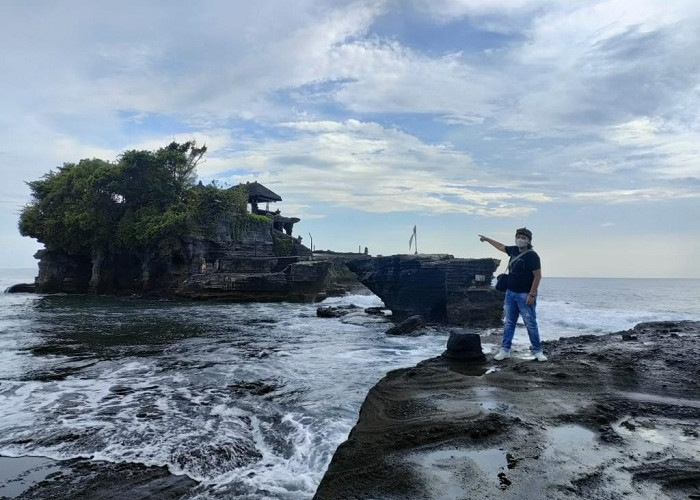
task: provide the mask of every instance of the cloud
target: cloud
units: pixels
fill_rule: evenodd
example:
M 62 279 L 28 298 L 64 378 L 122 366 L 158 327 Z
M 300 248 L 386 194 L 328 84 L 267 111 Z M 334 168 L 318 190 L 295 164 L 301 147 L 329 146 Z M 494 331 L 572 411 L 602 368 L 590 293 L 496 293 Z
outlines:
M 639 189 L 617 190 L 590 192 L 584 192 L 572 193 L 572 198 L 577 201 L 593 201 L 605 203 L 627 203 L 648 202 L 653 203 L 665 200 L 694 199 L 700 198 L 700 193 L 695 190 L 687 190 L 683 191 L 679 190 L 659 189 L 647 188 L 649 189 Z
M 685 124 L 669 122 L 657 119 L 651 119 L 647 117 L 642 117 L 609 128 L 609 140 L 623 147 L 634 149 L 639 154 L 643 154 L 654 158 L 654 162 L 648 168 L 656 178 L 667 179 L 682 179 L 693 178 L 700 179 L 700 131 Z
M 200 2 L 195 6 L 181 1 L 124 2 L 100 4 L 86 0 L 5 3 L 0 25 L 4 72 L 0 73 L 0 125 L 5 132 L 0 161 L 3 177 L 0 198 L 21 207 L 29 195 L 25 184 L 66 161 L 95 156 L 112 161 L 125 149 L 158 149 L 172 140 L 192 140 L 210 147 L 198 172 L 205 182 L 214 179 L 236 182 L 257 179 L 279 190 L 288 204 L 308 219 L 322 216 L 332 207 L 378 214 L 462 215 L 538 218 L 555 207 L 561 220 L 582 207 L 633 204 L 643 207 L 670 200 L 695 200 L 699 190 L 700 98 L 700 6 L 692 0 L 595 0 L 591 1 L 513 0 L 312 1 Z
M 484 177 L 469 156 L 444 144 L 426 144 L 417 138 L 397 129 L 383 127 L 376 123 L 348 120 L 344 122 L 286 122 L 281 125 L 299 133 L 292 138 L 276 141 L 269 140 L 255 146 L 255 155 L 242 152 L 231 158 L 230 163 L 253 168 L 254 175 L 232 175 L 226 179 L 232 184 L 258 179 L 265 184 L 280 184 L 291 199 L 314 206 L 320 202 L 334 206 L 378 213 L 401 212 L 474 214 L 496 216 L 508 216 L 532 212 L 536 204 L 549 202 L 551 198 L 543 193 L 497 183 L 490 189 L 475 179 Z
M 426 13 L 441 22 L 446 22 L 467 17 L 473 17 L 482 18 L 481 23 L 487 23 L 492 29 L 499 25 L 504 31 L 511 20 L 518 19 L 549 7 L 553 4 L 552 0 L 414 0 L 417 9 Z M 501 22 L 496 22 L 497 18 Z

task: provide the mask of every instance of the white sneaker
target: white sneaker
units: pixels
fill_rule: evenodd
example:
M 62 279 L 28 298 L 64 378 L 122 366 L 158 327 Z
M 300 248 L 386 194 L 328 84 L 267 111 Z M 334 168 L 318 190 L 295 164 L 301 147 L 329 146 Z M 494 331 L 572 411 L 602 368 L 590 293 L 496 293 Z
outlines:
M 508 350 L 500 349 L 493 359 L 497 361 L 503 360 L 505 359 L 510 358 L 510 351 Z
M 533 354 L 533 355 L 537 361 L 544 362 L 548 360 L 548 358 L 544 355 L 542 351 L 535 351 L 531 353 Z

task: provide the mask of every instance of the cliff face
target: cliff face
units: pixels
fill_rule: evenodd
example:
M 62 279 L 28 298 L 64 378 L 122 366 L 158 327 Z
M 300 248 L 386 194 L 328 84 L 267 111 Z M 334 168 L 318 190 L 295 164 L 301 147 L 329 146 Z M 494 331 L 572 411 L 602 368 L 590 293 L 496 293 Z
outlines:
M 422 315 L 425 321 L 459 325 L 497 326 L 501 324 L 503 295 L 489 286 L 500 262 L 496 259 L 462 259 L 447 255 L 423 255 L 398 255 L 383 257 L 368 257 L 351 260 L 346 265 L 357 275 L 360 282 L 382 299 L 387 308 L 391 309 L 395 319 L 399 321 L 413 315 Z
M 71 255 L 49 249 L 39 251 L 36 256 L 40 260 L 36 288 L 39 293 L 154 293 L 200 299 L 214 298 L 245 301 L 256 300 L 272 301 L 279 300 L 313 300 L 324 290 L 330 265 L 326 262 L 309 262 L 312 252 L 302 244 L 300 240 L 274 228 L 273 223 L 232 215 L 226 215 L 208 223 L 207 227 L 199 231 L 141 251 L 122 250 L 84 255 Z

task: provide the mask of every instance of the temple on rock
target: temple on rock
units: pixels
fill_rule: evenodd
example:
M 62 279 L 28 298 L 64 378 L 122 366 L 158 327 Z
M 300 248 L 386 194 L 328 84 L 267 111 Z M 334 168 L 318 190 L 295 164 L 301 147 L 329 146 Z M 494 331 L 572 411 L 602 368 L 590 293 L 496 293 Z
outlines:
M 238 185 L 246 188 L 248 195 L 248 202 L 250 205 L 250 212 L 253 214 L 269 216 L 273 221 L 273 227 L 278 230 L 282 231 L 291 236 L 293 232 L 293 225 L 301 220 L 296 217 L 283 217 L 279 209 L 274 212 L 270 211 L 269 202 L 283 201 L 280 196 L 268 188 L 256 181 Z M 265 209 L 260 209 L 258 205 L 265 202 L 266 206 Z

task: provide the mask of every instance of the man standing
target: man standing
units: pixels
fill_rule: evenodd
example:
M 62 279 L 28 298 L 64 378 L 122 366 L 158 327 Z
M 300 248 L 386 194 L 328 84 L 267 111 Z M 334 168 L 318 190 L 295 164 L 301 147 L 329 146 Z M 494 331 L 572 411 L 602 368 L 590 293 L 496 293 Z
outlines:
M 516 229 L 515 238 L 515 246 L 507 246 L 483 235 L 479 235 L 480 241 L 489 243 L 497 249 L 504 252 L 510 256 L 508 268 L 508 285 L 505 296 L 504 305 L 505 318 L 501 346 L 499 351 L 493 359 L 499 361 L 510 357 L 510 351 L 518 316 L 522 316 L 530 340 L 532 353 L 538 361 L 548 361 L 542 350 L 536 318 L 536 302 L 537 292 L 541 279 L 541 273 L 540 258 L 531 245 L 532 232 L 526 228 Z

